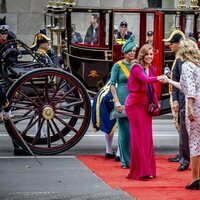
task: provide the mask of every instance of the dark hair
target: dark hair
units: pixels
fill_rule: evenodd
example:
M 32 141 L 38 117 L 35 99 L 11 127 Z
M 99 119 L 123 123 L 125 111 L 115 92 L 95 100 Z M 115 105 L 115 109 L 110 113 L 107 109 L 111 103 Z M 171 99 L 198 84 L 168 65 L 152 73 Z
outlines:
M 97 20 L 97 23 L 99 18 L 98 14 L 92 14 L 93 17 L 95 17 L 93 18 Z

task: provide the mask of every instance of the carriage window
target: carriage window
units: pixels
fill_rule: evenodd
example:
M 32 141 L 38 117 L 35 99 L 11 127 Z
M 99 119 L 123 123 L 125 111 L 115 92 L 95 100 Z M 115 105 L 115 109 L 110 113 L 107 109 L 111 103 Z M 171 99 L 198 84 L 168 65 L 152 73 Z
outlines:
M 146 20 L 146 31 L 147 29 L 146 38 L 146 43 L 154 45 L 153 44 L 153 41 L 154 37 L 153 39 L 154 31 L 153 33 L 154 27 L 154 14 L 152 13 L 147 13 Z
M 116 36 L 118 40 L 117 41 L 118 44 L 122 44 L 126 41 L 123 41 L 123 34 L 128 35 L 129 38 L 132 33 L 135 37 L 136 44 L 139 44 L 140 38 L 140 32 L 139 34 L 140 27 L 139 29 L 140 21 L 140 17 L 138 13 L 115 13 L 115 17 L 114 22 L 116 28 L 118 28 L 118 35 Z
M 177 27 L 175 26 L 178 26 L 179 23 L 177 19 L 176 21 L 176 15 L 172 15 L 166 14 L 165 17 L 165 28 L 164 26 L 165 33 L 164 38 L 168 38 L 173 30 Z
M 194 37 L 194 15 L 186 15 L 186 24 L 185 31 L 185 35 L 189 37 Z
M 71 22 L 71 43 L 83 43 L 85 34 L 85 28 L 86 24 L 83 22 L 85 22 L 87 17 L 86 18 L 86 13 L 72 13 L 71 18 L 72 19 Z
M 109 37 L 109 31 L 110 27 L 109 20 L 109 13 L 94 13 L 96 12 L 87 13 L 81 12 L 83 13 L 77 12 L 73 12 L 71 15 L 71 43 L 76 45 L 79 44 L 88 46 L 103 47 L 107 47 L 110 38 Z

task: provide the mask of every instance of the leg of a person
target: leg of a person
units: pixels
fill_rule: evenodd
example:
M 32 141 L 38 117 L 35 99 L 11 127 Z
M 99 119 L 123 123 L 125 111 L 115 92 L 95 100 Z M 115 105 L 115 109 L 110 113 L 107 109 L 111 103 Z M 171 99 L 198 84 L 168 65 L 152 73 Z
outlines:
M 127 178 L 132 179 L 139 179 L 143 177 L 144 176 L 151 176 L 156 177 L 156 172 L 155 159 L 153 147 L 152 134 L 152 119 L 150 115 L 148 115 L 145 108 L 143 110 L 142 108 L 132 109 L 127 108 L 126 111 L 127 115 L 129 119 L 130 127 L 130 153 L 131 157 L 130 164 L 130 171 L 127 177 Z
M 200 157 L 199 156 L 195 156 L 191 158 L 191 163 L 192 173 L 192 177 L 194 181 L 199 179 L 199 159 Z
M 0 84 L 0 104 L 3 108 L 6 112 L 7 111 L 10 109 L 6 110 L 5 110 L 8 106 L 9 104 L 8 100 L 6 96 L 6 93 L 4 92 L 2 87 L 1 86 Z
M 178 133 L 180 132 L 179 122 L 178 118 L 179 120 L 179 116 L 177 111 L 176 113 L 173 108 L 172 95 L 170 95 L 170 99 L 169 102 L 171 107 L 172 117 L 173 115 L 173 120 L 175 127 L 176 128 Z M 180 138 L 179 139 L 179 152 L 176 156 L 176 157 L 169 158 L 168 160 L 171 162 L 177 162 L 179 161 L 180 153 Z M 180 137 L 180 134 L 179 136 Z
M 105 133 L 105 139 L 106 153 L 113 154 L 112 144 L 113 138 L 113 134 L 109 134 Z
M 190 159 L 189 141 L 188 134 L 186 127 L 185 120 L 185 109 L 181 109 L 179 113 L 180 119 L 180 154 L 181 158 L 180 163 L 186 166 L 189 165 Z
M 122 119 L 118 119 L 118 142 L 120 153 L 120 155 L 121 165 L 125 167 L 129 167 L 130 165 L 130 138 L 129 127 L 129 123 L 127 118 L 120 118 Z

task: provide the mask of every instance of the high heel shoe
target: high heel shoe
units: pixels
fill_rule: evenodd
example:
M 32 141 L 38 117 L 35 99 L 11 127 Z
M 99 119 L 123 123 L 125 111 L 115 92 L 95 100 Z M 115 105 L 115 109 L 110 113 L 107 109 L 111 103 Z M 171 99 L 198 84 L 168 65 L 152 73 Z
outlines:
M 190 184 L 185 186 L 186 189 L 193 190 L 200 190 L 200 180 L 195 180 L 197 181 L 194 181 Z

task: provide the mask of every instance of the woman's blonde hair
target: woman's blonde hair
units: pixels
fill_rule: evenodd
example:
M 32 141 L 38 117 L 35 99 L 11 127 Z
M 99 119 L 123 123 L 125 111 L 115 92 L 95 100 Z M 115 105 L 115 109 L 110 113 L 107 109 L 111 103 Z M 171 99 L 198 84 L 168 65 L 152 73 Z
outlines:
M 147 52 L 151 49 L 153 50 L 153 46 L 149 44 L 146 44 L 142 46 L 138 53 L 137 62 L 141 64 L 143 67 L 145 63 L 144 62 L 144 58 L 146 54 L 147 56 Z
M 179 48 L 177 52 L 177 57 L 184 61 L 189 61 L 197 65 L 198 66 L 200 66 L 200 51 L 196 43 L 190 39 L 188 38 L 184 38 L 186 39 L 181 39 L 179 44 Z

